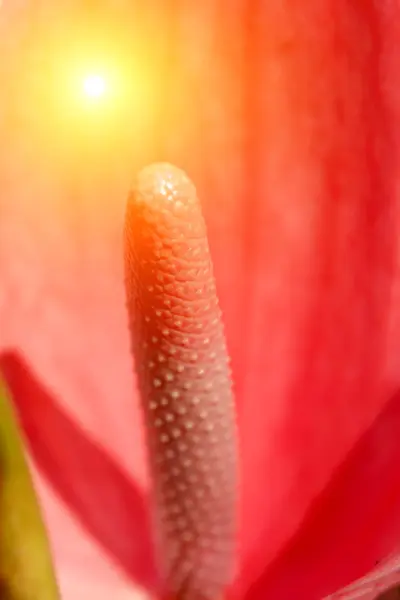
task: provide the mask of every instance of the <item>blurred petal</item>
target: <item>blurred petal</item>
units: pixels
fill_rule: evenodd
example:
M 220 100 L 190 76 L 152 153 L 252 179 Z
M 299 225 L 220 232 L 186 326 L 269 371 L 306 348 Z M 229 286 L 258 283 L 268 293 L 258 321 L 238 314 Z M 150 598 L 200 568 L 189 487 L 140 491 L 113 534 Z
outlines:
M 391 556 L 382 562 L 379 566 L 372 570 L 369 574 L 326 598 L 326 600 L 397 600 L 399 596 L 399 587 L 395 585 L 400 582 L 400 559 L 395 556 Z
M 143 493 L 118 464 L 68 417 L 46 389 L 37 382 L 27 366 L 13 354 L 3 355 L 1 363 L 5 375 L 18 401 L 21 423 L 30 442 L 32 454 L 36 464 L 68 507 L 72 509 L 82 525 L 111 555 L 127 577 L 132 577 L 139 583 L 147 586 L 152 580 L 152 560 L 145 499 Z M 106 517 L 112 514 L 112 519 Z
M 370 569 L 393 549 L 400 532 L 393 491 L 398 490 L 397 451 L 394 441 L 398 436 L 397 425 L 388 418 L 374 424 L 398 387 L 398 309 L 396 303 L 398 233 L 397 156 L 396 58 L 393 47 L 398 9 L 346 2 L 308 2 L 306 7 L 272 2 L 260 7 L 252 22 L 258 87 L 254 93 L 253 128 L 258 130 L 260 158 L 254 173 L 255 196 L 251 242 L 247 296 L 246 381 L 243 387 L 242 428 L 245 500 L 244 547 L 249 552 L 245 566 L 250 579 L 272 561 L 248 597 L 263 598 L 273 590 L 284 598 L 294 588 L 303 599 L 319 598 Z M 368 544 L 358 534 L 360 504 L 373 485 L 381 490 L 369 509 L 380 523 L 368 533 Z M 351 455 L 369 434 L 375 451 Z M 337 471 L 351 469 L 353 476 L 336 479 Z M 386 465 L 375 466 L 380 452 L 384 452 Z M 342 500 L 340 513 L 334 504 L 339 493 Z M 313 560 L 307 555 L 308 544 L 313 547 Z M 393 499 L 393 511 L 386 515 L 387 506 Z M 357 478 L 360 487 L 354 488 L 352 478 Z M 259 485 L 262 472 L 266 485 Z M 395 404 L 391 414 L 399 415 Z

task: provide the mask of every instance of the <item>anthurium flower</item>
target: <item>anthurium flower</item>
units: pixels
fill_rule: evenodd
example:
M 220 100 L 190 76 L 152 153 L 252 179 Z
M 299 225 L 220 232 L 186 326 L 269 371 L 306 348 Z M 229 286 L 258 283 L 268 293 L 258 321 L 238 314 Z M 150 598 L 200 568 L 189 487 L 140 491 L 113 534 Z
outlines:
M 203 209 L 232 366 L 238 422 L 241 508 L 237 576 L 231 593 L 240 600 L 296 597 L 302 600 L 317 600 L 327 596 L 369 598 L 397 581 L 400 532 L 400 450 L 398 264 L 399 7 L 393 2 L 310 0 L 302 2 L 206 2 L 155 0 L 143 3 L 105 7 L 105 17 L 84 11 L 85 22 L 107 23 L 103 30 L 123 41 L 121 55 L 130 57 L 128 72 L 145 82 L 140 103 L 134 93 L 137 87 L 126 87 L 136 99 L 123 108 L 124 119 L 78 118 L 76 109 L 57 119 L 53 101 L 59 95 L 46 92 L 47 73 L 57 74 L 58 41 L 72 39 L 83 14 L 81 7 L 42 8 L 32 28 L 32 13 L 3 4 L 1 73 L 3 90 L 0 219 L 0 297 L 1 367 L 24 427 L 63 598 L 149 598 L 158 587 L 152 536 L 145 438 L 132 356 L 124 289 L 122 234 L 127 197 L 133 174 L 150 161 L 168 161 L 184 169 L 195 183 Z

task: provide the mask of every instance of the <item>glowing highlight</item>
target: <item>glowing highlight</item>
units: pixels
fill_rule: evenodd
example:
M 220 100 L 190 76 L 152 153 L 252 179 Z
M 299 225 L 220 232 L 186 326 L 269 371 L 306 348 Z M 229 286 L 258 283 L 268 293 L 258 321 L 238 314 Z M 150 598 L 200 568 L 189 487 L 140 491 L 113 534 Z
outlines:
M 97 99 L 101 98 L 105 93 L 107 89 L 107 85 L 105 79 L 102 75 L 98 74 L 90 74 L 86 76 L 83 82 L 83 89 L 85 94 L 88 98 Z

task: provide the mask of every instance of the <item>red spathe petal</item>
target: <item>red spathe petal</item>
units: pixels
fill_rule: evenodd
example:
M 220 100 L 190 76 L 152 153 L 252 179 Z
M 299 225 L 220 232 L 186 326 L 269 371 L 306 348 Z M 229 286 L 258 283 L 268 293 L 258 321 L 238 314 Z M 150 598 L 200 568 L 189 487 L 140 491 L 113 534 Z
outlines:
M 389 548 L 398 548 L 400 535 L 400 514 L 398 508 L 400 497 L 400 477 L 394 477 L 400 457 L 400 450 L 397 442 L 400 430 L 400 409 L 398 394 L 390 400 L 383 412 L 348 455 L 345 461 L 333 474 L 331 480 L 319 497 L 312 503 L 300 528 L 289 543 L 266 571 L 264 575 L 252 588 L 250 597 L 261 600 L 267 594 L 273 597 L 291 589 L 300 589 L 304 598 L 323 598 L 333 587 L 337 589 L 347 581 L 370 570 L 378 562 L 377 557 L 385 557 Z M 380 567 L 370 586 L 377 591 L 384 578 L 379 576 Z M 386 568 L 388 583 L 392 575 L 391 569 Z
M 356 8 L 348 3 L 309 3 L 308 8 L 269 3 L 254 19 L 253 39 L 258 39 L 258 84 L 253 113 L 259 127 L 261 160 L 254 172 L 255 183 L 253 217 L 260 227 L 252 230 L 248 285 L 247 379 L 243 386 L 242 431 L 245 499 L 244 514 L 244 547 L 249 549 L 247 565 L 249 580 L 267 562 L 285 551 L 286 543 L 301 526 L 305 545 L 313 532 L 307 530 L 304 519 L 320 492 L 337 493 L 329 487 L 332 476 L 381 412 L 399 383 L 391 352 L 399 332 L 392 329 L 398 313 L 394 302 L 397 242 L 396 121 L 393 58 L 390 52 L 394 31 L 384 19 L 390 16 L 368 5 Z M 314 569 L 324 571 L 324 585 L 317 584 L 312 572 L 299 574 L 297 563 L 288 564 L 278 595 L 296 587 L 298 597 L 309 599 L 327 593 L 372 565 L 392 548 L 385 529 L 396 525 L 388 520 L 369 542 L 369 560 L 361 540 L 353 547 L 342 540 L 340 577 L 333 559 L 331 539 L 319 536 Z M 342 502 L 341 520 L 349 525 L 357 504 Z M 375 510 L 382 510 L 387 499 L 375 498 Z M 371 459 L 364 458 L 354 470 L 367 469 Z M 382 475 L 371 468 L 369 486 Z M 341 495 L 351 495 L 342 481 Z M 325 519 L 332 519 L 331 511 L 326 509 Z M 360 481 L 360 496 L 366 493 Z M 397 477 L 392 466 L 390 477 Z M 264 190 L 262 198 L 255 191 Z

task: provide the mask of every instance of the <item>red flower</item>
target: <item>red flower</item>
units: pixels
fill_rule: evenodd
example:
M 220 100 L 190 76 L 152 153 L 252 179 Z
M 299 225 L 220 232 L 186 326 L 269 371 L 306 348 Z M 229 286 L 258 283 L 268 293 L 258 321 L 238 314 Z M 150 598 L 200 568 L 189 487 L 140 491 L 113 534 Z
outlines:
M 123 283 L 122 226 L 129 178 L 139 166 L 153 160 L 169 160 L 188 170 L 202 198 L 235 377 L 241 451 L 243 501 L 239 575 L 235 589 L 239 599 L 289 598 L 294 593 L 299 600 L 318 600 L 361 577 L 400 546 L 400 405 L 398 397 L 400 366 L 400 331 L 398 265 L 398 177 L 400 8 L 393 2 L 330 0 L 247 2 L 152 1 L 133 15 L 124 7 L 122 23 L 141 38 L 141 59 L 156 72 L 150 86 L 156 104 L 138 118 L 133 111 L 118 139 L 88 139 L 84 149 L 76 130 L 61 140 L 41 109 L 43 84 L 9 75 L 24 71 L 32 54 L 8 47 L 2 75 L 10 82 L 4 134 L 0 206 L 0 316 L 3 357 L 1 365 L 18 407 L 37 475 L 64 598 L 135 598 L 129 590 L 152 589 L 155 579 L 149 532 L 144 442 L 129 347 Z M 24 18 L 13 14 L 4 26 L 11 35 Z M 381 585 L 393 584 L 397 567 L 394 558 Z

